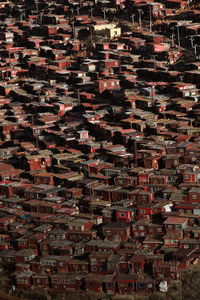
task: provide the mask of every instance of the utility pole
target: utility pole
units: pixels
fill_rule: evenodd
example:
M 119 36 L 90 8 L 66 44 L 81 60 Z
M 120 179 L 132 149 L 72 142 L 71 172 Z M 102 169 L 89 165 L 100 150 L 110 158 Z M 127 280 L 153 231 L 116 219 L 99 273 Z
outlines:
M 78 88 L 77 93 L 78 100 L 79 106 L 81 104 L 80 95 L 80 90 Z
M 179 280 L 180 284 L 180 300 L 183 300 L 183 298 L 182 295 L 183 297 L 182 292 L 182 282 L 181 273 L 180 271 L 180 276 Z
M 152 107 L 154 104 L 154 91 L 155 87 L 156 86 L 152 85 L 151 90 L 151 95 L 152 103 Z
M 121 67 L 121 57 L 119 53 L 119 70 L 120 74 L 122 70 Z
M 134 140 L 134 152 L 135 166 L 137 169 L 138 165 L 138 161 L 137 148 L 137 142 L 138 141 Z
M 93 12 L 94 8 L 92 8 L 90 9 L 91 15 L 91 19 L 93 19 Z
M 173 48 L 175 45 L 174 40 L 174 36 L 176 35 L 173 34 L 171 35 L 172 43 Z
M 9 80 L 8 71 L 8 66 L 7 57 L 6 60 L 6 80 L 8 81 Z M 8 49 L 9 63 L 9 67 L 11 64 L 11 55 L 9 50 Z
M 78 16 L 80 13 L 80 8 L 78 6 L 77 9 L 76 8 L 77 11 Z
M 152 32 L 152 14 L 151 3 L 149 6 L 149 11 L 150 17 L 149 15 L 150 19 L 150 32 Z
M 194 47 L 192 48 L 194 48 L 195 56 L 197 55 L 197 46 L 199 45 L 195 44 L 194 43 Z
M 8 82 L 8 70 L 7 59 L 6 62 L 6 79 Z
M 178 24 L 176 25 L 177 29 L 177 33 L 178 45 L 180 48 L 180 30 L 179 29 L 180 25 Z
M 75 39 L 75 24 L 74 26 L 75 22 L 73 21 L 71 22 L 72 26 L 73 36 Z
M 104 7 L 103 11 L 104 17 L 104 21 L 106 18 L 106 11 Z
M 40 13 L 39 18 L 40 16 L 40 22 L 41 26 L 42 24 L 43 20 L 42 22 L 43 16 L 44 13 Z
M 35 137 L 36 141 L 36 147 L 38 152 L 39 148 L 39 144 L 38 137 L 38 132 L 37 134 L 34 130 L 35 123 L 34 125 L 34 118 L 32 113 L 31 116 L 31 124 L 33 136 Z
M 190 38 L 191 43 L 191 47 L 194 48 L 194 37 L 192 35 Z
M 37 13 L 38 11 L 38 0 L 35 0 L 35 2 Z
M 140 29 L 142 29 L 142 25 L 141 18 L 142 9 L 138 9 L 139 15 L 139 23 Z
M 156 62 L 155 64 L 156 55 L 152 55 L 151 59 L 153 59 L 154 67 L 155 70 L 156 68 Z
M 131 16 L 132 21 L 133 25 L 135 22 L 134 18 L 135 16 L 133 13 Z
M 93 37 L 92 30 L 92 26 L 90 24 L 90 37 L 91 49 L 93 46 Z

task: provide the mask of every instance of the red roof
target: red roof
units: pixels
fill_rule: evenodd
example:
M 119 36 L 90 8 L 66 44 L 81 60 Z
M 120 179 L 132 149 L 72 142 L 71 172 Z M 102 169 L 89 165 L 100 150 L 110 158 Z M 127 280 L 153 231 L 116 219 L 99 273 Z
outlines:
M 188 221 L 188 218 L 174 217 L 168 217 L 167 220 L 164 221 L 164 224 L 183 224 Z

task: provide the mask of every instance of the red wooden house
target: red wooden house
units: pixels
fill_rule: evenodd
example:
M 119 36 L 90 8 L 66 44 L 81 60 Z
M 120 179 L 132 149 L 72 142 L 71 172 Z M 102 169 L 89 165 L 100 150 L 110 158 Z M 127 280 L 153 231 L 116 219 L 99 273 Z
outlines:
M 180 263 L 178 262 L 168 261 L 164 261 L 166 262 L 154 262 L 153 265 L 153 277 L 156 278 L 171 278 L 175 280 L 175 279 L 179 279 L 180 275 Z
M 17 287 L 20 289 L 25 289 L 25 290 L 30 288 L 32 284 L 32 280 L 33 272 L 28 272 L 30 273 L 21 273 L 16 275 L 16 279 Z
M 104 275 L 102 275 L 90 274 L 89 276 L 85 278 L 85 285 L 86 291 L 92 291 L 96 293 L 101 293 L 103 290 L 103 284 L 102 284 L 104 279 Z
M 112 254 L 108 257 L 107 264 L 107 269 L 108 273 L 112 274 L 119 273 L 128 273 L 126 272 L 130 269 L 128 267 L 129 265 L 125 257 L 125 255 L 117 254 Z
M 189 203 L 200 203 L 200 188 L 196 187 L 192 188 L 190 191 L 189 189 L 188 196 Z
M 98 92 L 101 93 L 105 91 L 106 90 L 119 90 L 120 88 L 120 83 L 119 79 L 111 78 L 110 79 L 106 78 L 104 79 L 100 79 L 97 81 L 96 82 L 96 87 Z
M 143 172 L 143 173 L 138 174 L 138 183 L 141 187 L 142 185 L 146 186 L 148 183 L 149 185 L 149 178 L 151 173 L 147 172 Z
M 120 294 L 132 294 L 135 290 L 135 284 L 137 280 L 137 279 L 136 275 L 130 274 L 118 274 L 115 279 L 115 280 L 117 287 L 117 292 Z
M 159 166 L 159 162 L 160 162 L 162 158 L 163 157 L 159 156 L 154 155 L 154 156 L 144 158 L 144 164 L 145 168 L 151 168 L 155 170 L 158 170 Z
M 38 246 L 40 242 L 46 238 L 46 234 L 42 233 L 37 233 L 39 234 L 26 235 L 21 237 L 17 239 L 17 244 L 19 249 L 28 249 L 37 250 L 37 246 Z
M 104 290 L 108 295 L 114 295 L 116 292 L 115 276 L 116 275 L 106 275 L 104 278 L 103 282 Z
M 150 251 L 155 252 L 156 249 L 161 248 L 159 247 L 163 245 L 163 241 L 159 239 L 152 238 L 146 237 L 143 242 L 143 248 L 146 250 Z
M 96 252 L 92 252 L 89 256 L 90 264 L 90 269 L 91 273 L 98 274 L 106 274 L 107 272 L 107 264 L 108 258 L 109 258 L 111 254 L 109 253 Z
M 89 273 L 89 262 L 85 260 L 84 260 L 73 259 L 69 261 L 69 272 L 74 273 Z
M 184 238 L 184 239 L 180 241 L 180 248 L 194 250 L 192 249 L 199 250 L 200 248 L 200 241 L 197 239 L 192 239 Z
M 49 275 L 41 274 L 36 274 L 32 276 L 32 284 L 34 288 L 39 289 L 44 289 L 49 288 L 50 280 L 48 276 Z
M 168 217 L 164 222 L 165 231 L 168 233 L 176 231 L 181 231 L 185 228 L 187 227 L 188 222 L 188 218 L 176 217 Z
M 47 255 L 40 258 L 40 264 L 42 271 L 43 271 L 47 273 L 52 273 L 50 272 L 56 271 L 60 273 L 68 273 L 69 269 L 69 263 L 71 260 L 71 258 L 69 257 L 58 255 Z
M 191 262 L 192 263 L 196 257 L 195 250 L 192 250 L 180 248 L 181 249 L 179 249 L 173 253 L 173 259 L 174 261 L 178 261 L 180 263 L 179 267 L 184 270 L 188 268 Z
M 174 248 L 179 247 L 180 242 L 183 238 L 183 233 L 182 231 L 180 232 L 175 232 L 167 233 L 163 236 L 164 242 L 164 246 L 168 248 Z
M 96 247 L 97 251 L 107 253 L 105 252 L 110 253 L 116 253 L 120 248 L 120 242 L 115 242 L 107 240 L 101 241 L 100 239 L 96 245 Z
M 10 276 L 2 274 L 1 276 L 0 274 L 0 285 L 2 288 L 2 289 L 6 288 L 10 288 L 12 284 L 12 278 L 11 280 Z
M 68 289 L 73 290 L 79 290 L 80 288 L 82 276 L 82 273 L 81 275 L 71 274 L 55 274 L 50 276 L 50 281 L 52 289 L 57 293 L 64 293 L 62 292 Z
M 126 222 L 112 222 L 103 226 L 103 234 L 106 239 L 112 241 L 127 241 L 130 236 L 131 232 L 130 225 Z
M 9 231 L 10 227 L 9 229 L 10 224 L 14 223 L 16 219 L 16 217 L 14 216 L 4 216 L 6 217 L 1 217 L 0 220 L 0 230 L 5 231 L 5 232 Z
M 37 250 L 27 249 L 22 249 L 18 251 L 17 251 L 15 255 L 15 262 L 18 263 L 25 263 L 29 262 L 34 259 L 37 255 Z
M 171 154 L 164 157 L 166 158 L 163 159 L 165 166 L 165 168 L 170 169 L 175 168 L 179 165 L 179 161 L 180 155 L 175 155 Z
M 126 208 L 120 207 L 115 210 L 115 218 L 117 222 L 130 222 L 134 220 L 134 214 L 135 216 L 134 209 L 132 208 Z
M 91 230 L 83 231 L 69 231 L 67 237 L 67 238 L 69 241 L 78 242 L 83 241 L 87 242 L 93 239 L 96 239 L 97 237 L 97 230 L 95 230 L 89 229 Z
M 141 272 L 139 271 L 144 271 L 145 263 L 145 257 L 146 259 L 145 255 L 136 255 L 138 254 L 134 255 L 129 259 L 130 269 L 132 273 L 137 273 L 138 271 Z
M 133 227 L 132 225 L 133 237 L 137 239 L 139 238 L 143 238 L 147 236 L 148 234 L 148 226 L 149 222 L 148 221 L 144 219 L 145 220 L 140 220 L 134 223 Z
M 144 203 L 137 206 L 137 211 L 138 213 L 137 214 L 139 219 L 152 219 L 153 213 L 154 215 L 154 210 L 155 204 L 153 203 Z

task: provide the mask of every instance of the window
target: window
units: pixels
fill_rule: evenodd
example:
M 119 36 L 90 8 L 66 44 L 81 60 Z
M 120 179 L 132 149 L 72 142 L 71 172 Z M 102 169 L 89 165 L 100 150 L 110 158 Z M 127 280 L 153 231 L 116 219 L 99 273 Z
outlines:
M 158 272 L 161 272 L 161 268 L 156 268 L 157 273 Z
M 108 288 L 113 288 L 113 284 L 114 286 L 113 282 L 108 282 L 107 285 Z
M 181 230 L 182 228 L 182 226 L 181 225 L 177 225 L 175 226 L 176 230 Z
M 139 226 L 139 230 L 144 230 L 144 226 Z
M 106 231 L 106 234 L 111 235 L 113 233 L 110 231 Z
M 19 240 L 18 243 L 18 245 L 26 245 L 26 242 L 21 240 Z
M 17 283 L 20 284 L 26 284 L 27 281 L 24 279 L 17 279 Z
M 133 283 L 129 282 L 127 284 L 128 287 L 133 287 Z
M 173 225 L 169 225 L 168 223 L 168 227 L 167 225 L 168 229 L 173 229 Z

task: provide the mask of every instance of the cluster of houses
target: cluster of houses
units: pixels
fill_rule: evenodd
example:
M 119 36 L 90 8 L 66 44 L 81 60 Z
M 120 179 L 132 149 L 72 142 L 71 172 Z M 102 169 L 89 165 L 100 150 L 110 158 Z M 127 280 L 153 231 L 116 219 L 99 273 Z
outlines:
M 200 8 L 199 1 L 174 0 L 160 1 L 103 0 L 57 1 L 1 0 L 0 5 L 0 210 L 0 289 L 7 291 L 13 286 L 20 291 L 35 290 L 43 292 L 63 293 L 71 290 L 101 292 L 111 295 L 153 291 L 159 289 L 159 283 L 180 280 L 181 272 L 195 265 L 200 257 L 200 59 Z

